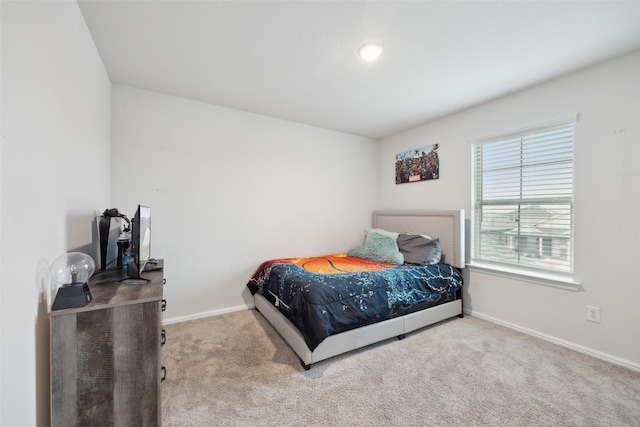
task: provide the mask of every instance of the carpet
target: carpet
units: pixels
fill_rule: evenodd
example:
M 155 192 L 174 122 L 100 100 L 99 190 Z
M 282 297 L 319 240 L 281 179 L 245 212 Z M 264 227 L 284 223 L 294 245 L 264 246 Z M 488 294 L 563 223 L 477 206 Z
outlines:
M 304 371 L 296 355 L 256 310 L 247 310 L 165 326 L 168 340 L 162 351 L 163 364 L 167 369 L 167 379 L 161 384 L 163 426 L 640 426 L 640 373 L 620 367 L 471 316 L 451 319 L 409 334 L 402 340 L 392 339 L 321 362 Z

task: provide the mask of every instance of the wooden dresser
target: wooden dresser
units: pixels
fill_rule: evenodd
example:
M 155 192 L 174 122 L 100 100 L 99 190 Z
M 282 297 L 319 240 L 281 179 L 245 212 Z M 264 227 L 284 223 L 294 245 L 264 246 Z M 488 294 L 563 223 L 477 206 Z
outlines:
M 164 333 L 162 329 L 163 293 L 163 270 L 145 272 L 141 275 L 151 282 L 137 280 L 117 281 L 125 276 L 125 271 L 113 269 L 98 273 L 90 279 L 89 285 L 93 300 L 84 307 L 51 311 L 51 414 L 52 426 L 82 426 L 95 425 L 118 426 L 161 426 L 160 385 L 166 372 L 161 363 L 161 346 L 164 342 Z

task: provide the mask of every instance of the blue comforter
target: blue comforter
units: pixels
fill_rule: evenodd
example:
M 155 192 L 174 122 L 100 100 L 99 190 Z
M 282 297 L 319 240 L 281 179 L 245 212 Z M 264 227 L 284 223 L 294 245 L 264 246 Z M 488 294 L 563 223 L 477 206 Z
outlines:
M 254 274 L 248 285 L 252 293 L 260 292 L 279 309 L 301 332 L 311 352 L 328 336 L 366 325 L 396 317 L 456 299 L 456 294 L 464 283 L 459 269 L 444 263 L 424 266 L 406 265 L 385 265 L 373 271 L 336 271 L 328 272 L 305 268 L 305 263 L 297 259 L 283 259 L 264 262 Z M 353 262 L 361 259 L 339 255 L 343 259 Z

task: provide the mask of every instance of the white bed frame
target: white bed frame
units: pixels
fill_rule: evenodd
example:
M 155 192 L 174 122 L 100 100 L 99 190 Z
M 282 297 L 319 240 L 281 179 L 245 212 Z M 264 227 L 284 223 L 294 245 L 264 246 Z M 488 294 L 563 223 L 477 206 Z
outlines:
M 421 328 L 455 316 L 462 316 L 462 303 L 461 299 L 409 314 L 327 337 L 312 352 L 308 347 L 300 331 L 272 304 L 257 292 L 254 296 L 255 308 L 266 318 L 300 358 L 304 368 L 309 369 L 311 364 L 359 348 L 394 337 L 403 338 L 405 334 Z M 426 235 L 440 239 L 441 249 L 447 263 L 460 268 L 464 267 L 465 248 L 464 225 L 464 210 L 380 210 L 373 213 L 373 227 L 401 233 L 411 232 Z

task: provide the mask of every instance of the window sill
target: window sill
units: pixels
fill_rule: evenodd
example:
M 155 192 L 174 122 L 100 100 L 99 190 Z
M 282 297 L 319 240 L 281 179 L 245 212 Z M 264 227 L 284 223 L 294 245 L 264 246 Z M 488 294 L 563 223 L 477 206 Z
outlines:
M 576 292 L 582 290 L 581 284 L 573 280 L 572 278 L 540 273 L 538 274 L 531 272 L 500 266 L 475 262 L 466 264 L 470 271 L 474 271 L 487 274 L 518 280 L 565 290 Z

